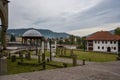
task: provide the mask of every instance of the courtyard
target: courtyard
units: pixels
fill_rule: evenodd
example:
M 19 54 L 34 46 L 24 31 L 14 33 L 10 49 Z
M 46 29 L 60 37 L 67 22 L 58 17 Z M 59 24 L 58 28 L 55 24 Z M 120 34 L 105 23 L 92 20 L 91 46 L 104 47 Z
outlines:
M 11 55 L 15 55 L 17 56 L 17 60 L 14 62 L 10 61 L 12 60 L 12 58 L 8 58 L 7 63 L 8 63 L 7 66 L 8 70 L 7 74 L 15 74 L 27 72 L 42 71 L 43 71 L 42 67 L 42 63 L 38 63 L 38 57 L 39 56 L 35 55 L 35 51 L 31 51 L 30 54 L 31 52 L 31 59 L 26 59 L 25 56 L 26 52 L 24 50 L 22 53 L 24 57 L 23 59 L 23 63 L 22 65 L 18 64 L 21 60 L 19 57 L 19 54 L 13 54 Z M 115 54 L 106 53 L 96 52 L 86 52 L 79 50 L 73 50 L 73 52 L 76 56 L 77 54 L 77 65 L 75 66 L 82 66 L 83 64 L 83 60 L 85 60 L 85 64 L 88 64 L 86 65 L 90 64 L 99 63 L 97 64 L 102 63 L 117 61 L 117 55 Z M 53 57 L 52 56 L 52 61 L 48 62 L 47 63 L 47 58 L 51 57 L 50 56 L 50 53 L 46 51 L 45 50 L 46 60 L 46 68 L 45 70 L 53 69 L 64 68 L 64 65 L 62 64 L 66 63 L 67 65 L 67 67 L 75 67 L 71 64 L 73 64 L 73 59 L 70 55 L 70 50 L 67 50 L 66 53 L 66 55 L 60 56 L 61 55 L 57 55 Z
M 120 78 L 120 70 L 119 65 L 120 67 L 120 61 L 115 61 L 111 62 L 99 63 L 87 64 L 83 66 L 72 67 L 68 68 L 56 69 L 53 70 L 39 71 L 27 73 L 23 73 L 11 75 L 0 76 L 0 80 L 17 80 L 15 79 L 20 80 L 119 80 Z

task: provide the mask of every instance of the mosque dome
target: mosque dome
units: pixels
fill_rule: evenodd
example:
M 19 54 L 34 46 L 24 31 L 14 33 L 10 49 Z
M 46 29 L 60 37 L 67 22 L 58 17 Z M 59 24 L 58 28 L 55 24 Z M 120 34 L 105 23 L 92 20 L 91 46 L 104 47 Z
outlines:
M 43 37 L 41 33 L 38 31 L 34 29 L 31 29 L 27 31 L 21 36 L 24 37 Z

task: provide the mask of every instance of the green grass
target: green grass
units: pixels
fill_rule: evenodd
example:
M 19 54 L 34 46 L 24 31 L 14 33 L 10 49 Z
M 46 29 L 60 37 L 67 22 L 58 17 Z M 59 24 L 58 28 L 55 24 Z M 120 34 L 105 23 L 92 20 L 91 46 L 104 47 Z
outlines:
M 28 72 L 38 71 L 42 70 L 42 65 L 36 65 L 38 66 L 30 65 L 18 65 L 17 63 L 21 61 L 19 60 L 18 58 L 16 62 L 11 62 L 11 61 L 9 58 L 7 61 L 8 65 L 7 63 L 8 69 L 8 74 L 14 74 Z M 27 60 L 25 58 L 23 62 L 26 63 L 31 63 L 38 64 L 37 61 L 37 59 Z M 53 61 L 49 63 L 52 64 L 60 66 L 63 66 L 62 62 L 57 62 Z M 46 65 L 46 69 L 48 70 L 49 69 L 54 69 L 58 68 L 58 67 Z M 73 64 L 68 64 L 69 67 L 73 66 L 71 65 Z
M 116 61 L 116 59 L 117 55 L 115 54 L 108 53 L 98 52 L 86 52 L 79 50 L 74 50 L 73 53 L 77 55 L 77 59 L 80 60 L 81 60 L 85 59 L 86 61 L 99 62 L 103 62 Z M 66 55 L 69 56 L 70 54 L 70 50 L 67 50 Z

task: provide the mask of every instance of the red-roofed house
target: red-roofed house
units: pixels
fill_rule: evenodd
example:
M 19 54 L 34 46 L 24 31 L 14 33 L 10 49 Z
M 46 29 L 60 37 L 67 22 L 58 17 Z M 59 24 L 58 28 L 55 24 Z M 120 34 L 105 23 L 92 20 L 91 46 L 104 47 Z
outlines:
M 111 52 L 116 53 L 120 52 L 120 36 L 111 34 L 110 32 L 106 31 L 99 31 L 91 35 L 86 38 L 87 44 L 87 51 L 96 51 L 107 52 Z

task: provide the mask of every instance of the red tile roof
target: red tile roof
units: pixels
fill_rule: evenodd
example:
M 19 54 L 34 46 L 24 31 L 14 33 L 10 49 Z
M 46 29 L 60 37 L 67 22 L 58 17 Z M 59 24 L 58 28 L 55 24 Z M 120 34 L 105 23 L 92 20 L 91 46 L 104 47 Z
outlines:
M 120 36 L 111 34 L 110 32 L 106 31 L 99 31 L 95 33 L 90 36 L 87 37 L 86 40 L 120 40 Z

